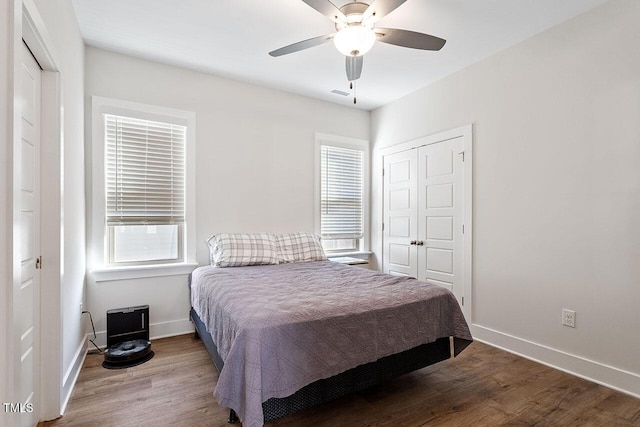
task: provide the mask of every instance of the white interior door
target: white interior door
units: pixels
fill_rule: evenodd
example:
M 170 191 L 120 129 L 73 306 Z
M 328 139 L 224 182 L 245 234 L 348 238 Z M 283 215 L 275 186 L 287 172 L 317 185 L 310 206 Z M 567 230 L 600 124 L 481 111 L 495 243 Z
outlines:
M 14 320 L 19 352 L 19 361 L 16 385 L 20 402 L 25 405 L 20 415 L 20 424 L 26 426 L 37 425 L 40 383 L 39 378 L 40 350 L 39 346 L 40 334 L 40 274 L 41 262 L 39 257 L 40 247 L 40 149 L 41 137 L 40 128 L 41 106 L 41 69 L 25 45 L 23 45 L 21 83 L 21 103 L 20 107 L 22 140 L 21 145 L 21 165 L 18 174 L 20 178 L 21 227 L 20 232 L 21 275 L 20 288 L 15 290 Z
M 463 257 L 464 253 L 463 240 L 464 196 L 463 137 L 452 139 L 420 147 L 418 151 L 418 204 L 418 279 L 430 283 L 446 287 L 454 293 L 460 304 L 463 293 Z
M 417 234 L 417 225 L 418 201 L 416 184 L 417 180 L 417 163 L 416 150 L 409 150 L 384 156 L 383 197 L 384 210 L 383 215 L 383 271 L 388 274 L 418 277 L 417 256 L 417 248 L 415 241 Z
M 445 287 L 453 292 L 462 306 L 464 293 L 465 255 L 464 224 L 465 213 L 464 136 L 443 135 L 441 140 L 436 136 L 430 138 L 426 143 L 384 156 L 383 197 L 383 271 L 390 274 L 411 276 L 425 282 Z

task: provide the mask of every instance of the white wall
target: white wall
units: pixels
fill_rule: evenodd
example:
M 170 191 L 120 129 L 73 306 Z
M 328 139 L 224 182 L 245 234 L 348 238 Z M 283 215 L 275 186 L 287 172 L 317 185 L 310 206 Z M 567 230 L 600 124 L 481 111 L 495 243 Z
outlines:
M 34 0 L 39 12 L 54 43 L 62 79 L 61 91 L 63 114 L 62 181 L 61 197 L 62 201 L 62 248 L 60 293 L 61 297 L 62 325 L 62 352 L 63 398 L 68 398 L 83 356 L 81 351 L 85 343 L 85 333 L 81 318 L 80 305 L 84 300 L 85 278 L 85 218 L 84 155 L 84 45 L 71 0 Z M 43 356 L 47 356 L 44 348 Z
M 7 201 L 12 197 L 11 186 L 11 178 L 12 168 L 10 167 L 12 155 L 12 123 L 13 85 L 11 77 L 11 70 L 13 66 L 13 53 L 7 41 L 13 38 L 13 25 L 11 13 L 13 1 L 7 0 L 0 0 L 0 40 L 4 41 L 0 45 L 0 200 Z M 2 203 L 0 210 L 0 398 L 3 402 L 10 397 L 12 389 L 10 378 L 11 368 L 9 361 L 11 354 L 9 350 L 12 313 L 10 302 L 12 298 L 12 272 L 10 268 L 12 257 L 12 225 L 9 220 L 11 203 Z M 4 426 L 7 421 L 4 415 L 0 417 L 0 426 Z
M 319 132 L 361 139 L 369 138 L 369 113 L 359 110 L 188 70 L 121 55 L 87 46 L 86 55 L 86 106 L 90 105 L 90 96 L 100 96 L 196 112 L 197 119 L 196 166 L 196 207 L 197 263 L 208 264 L 208 251 L 203 239 L 208 235 L 217 232 L 257 232 L 313 231 L 314 133 Z M 189 330 L 190 326 L 187 320 L 189 304 L 186 275 L 168 277 L 94 283 L 90 278 L 88 289 L 88 308 L 92 311 L 98 332 L 105 329 L 105 313 L 106 309 L 149 303 L 153 337 Z M 88 132 L 86 158 L 91 159 L 91 143 Z M 91 172 L 87 170 L 87 187 L 91 186 Z M 103 242 L 88 242 L 93 248 Z M 100 342 L 104 344 L 104 333 L 100 333 Z M 93 213 L 89 205 L 88 218 Z
M 640 2 L 633 0 L 615 0 L 388 105 L 372 112 L 372 140 L 375 150 L 470 123 L 474 124 L 473 307 L 474 336 L 640 396 L 640 317 L 637 304 L 640 300 L 640 229 L 637 224 L 640 213 L 640 59 L 637 43 L 640 38 Z M 373 230 L 380 230 L 381 194 L 377 190 L 372 197 Z M 561 326 L 561 308 L 577 310 L 576 329 Z M 380 234 L 372 235 L 375 252 L 381 252 Z M 374 173 L 380 170 L 378 155 L 374 152 Z

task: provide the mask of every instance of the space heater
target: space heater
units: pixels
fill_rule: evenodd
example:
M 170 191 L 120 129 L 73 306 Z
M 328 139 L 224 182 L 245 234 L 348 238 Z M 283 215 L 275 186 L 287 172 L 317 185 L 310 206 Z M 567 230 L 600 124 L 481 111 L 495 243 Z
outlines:
M 143 363 L 149 360 L 154 356 L 149 339 L 149 305 L 107 310 L 107 348 L 104 353 L 103 367 L 110 369 L 120 369 L 135 366 Z

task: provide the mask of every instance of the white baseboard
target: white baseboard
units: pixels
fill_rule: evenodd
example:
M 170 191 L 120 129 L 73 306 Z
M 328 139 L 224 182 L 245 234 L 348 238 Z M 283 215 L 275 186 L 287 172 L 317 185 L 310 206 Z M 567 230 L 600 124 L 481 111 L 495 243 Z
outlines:
M 472 337 L 476 340 L 531 360 L 599 384 L 640 399 L 640 375 L 582 357 L 514 336 L 476 324 L 471 324 Z
M 150 339 L 151 340 L 180 335 L 191 333 L 194 331 L 194 327 L 190 320 L 188 318 L 182 319 L 164 322 L 152 323 L 149 325 Z M 101 348 L 106 347 L 106 331 L 96 332 L 96 338 L 95 343 Z M 93 337 L 91 333 L 89 337 Z
M 74 355 L 73 361 L 65 373 L 62 383 L 62 399 L 60 413 L 64 414 L 80 372 L 87 354 L 87 339 L 85 338 L 80 344 Z
M 171 321 L 150 324 L 150 338 L 151 340 L 191 333 L 195 331 L 193 324 L 189 318 Z

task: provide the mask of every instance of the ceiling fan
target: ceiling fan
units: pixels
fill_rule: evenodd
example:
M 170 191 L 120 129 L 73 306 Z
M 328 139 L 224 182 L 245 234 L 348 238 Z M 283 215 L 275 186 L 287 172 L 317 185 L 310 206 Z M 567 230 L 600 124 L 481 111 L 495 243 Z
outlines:
M 276 57 L 292 53 L 322 44 L 332 40 L 339 51 L 346 56 L 346 72 L 348 81 L 353 82 L 361 77 L 363 62 L 363 55 L 372 48 L 376 40 L 394 45 L 416 49 L 438 51 L 444 46 L 446 40 L 427 34 L 406 30 L 382 28 L 375 27 L 376 22 L 403 4 L 407 0 L 374 0 L 370 5 L 366 3 L 357 1 L 350 2 L 339 8 L 334 5 L 330 0 L 301 0 L 305 3 L 330 19 L 335 23 L 336 32 L 295 43 L 270 52 L 269 56 Z

